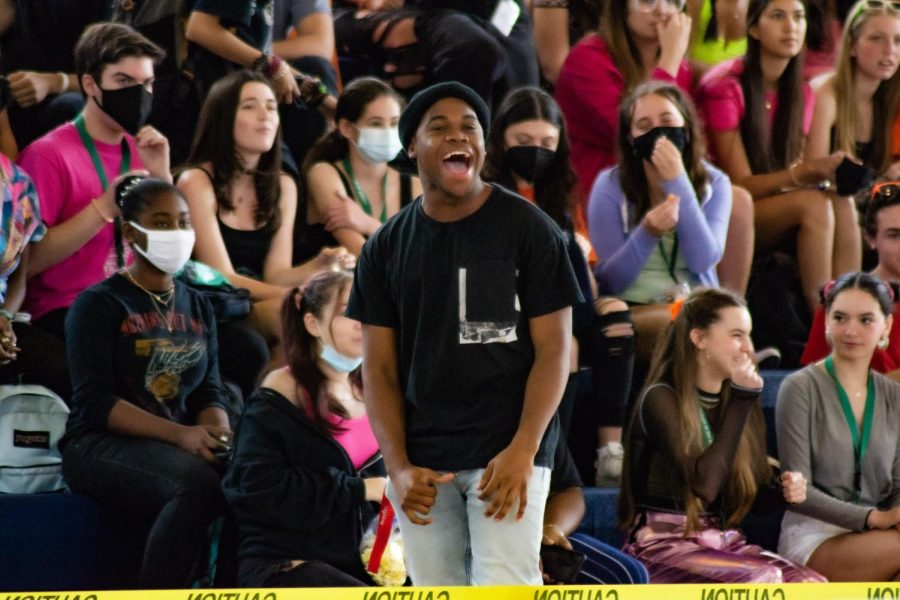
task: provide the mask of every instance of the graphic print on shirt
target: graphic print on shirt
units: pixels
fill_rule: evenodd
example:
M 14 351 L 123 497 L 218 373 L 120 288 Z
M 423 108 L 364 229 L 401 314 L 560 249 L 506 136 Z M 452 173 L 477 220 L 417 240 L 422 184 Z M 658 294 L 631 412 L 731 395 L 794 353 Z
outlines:
M 517 333 L 516 329 L 521 309 L 516 289 L 517 271 L 513 261 L 485 260 L 478 260 L 458 269 L 459 309 L 459 344 L 511 343 L 517 340 Z
M 135 353 L 140 356 L 150 356 L 144 379 L 144 387 L 158 402 L 162 403 L 177 396 L 180 390 L 180 374 L 194 366 L 204 357 L 206 348 L 205 342 L 193 340 L 178 341 L 167 339 L 143 339 L 135 341 Z

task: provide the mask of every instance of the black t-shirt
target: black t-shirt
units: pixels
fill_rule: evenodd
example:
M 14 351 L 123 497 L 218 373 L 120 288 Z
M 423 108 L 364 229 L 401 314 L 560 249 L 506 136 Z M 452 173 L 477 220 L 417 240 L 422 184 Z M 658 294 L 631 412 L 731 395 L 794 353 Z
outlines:
M 73 304 L 66 318 L 66 341 L 73 387 L 72 410 L 67 426 L 66 439 L 89 429 L 106 429 L 109 412 L 120 398 L 154 415 L 184 424 L 194 424 L 199 413 L 207 407 L 216 406 L 226 409 L 221 397 L 214 313 L 209 303 L 202 295 L 177 281 L 172 314 L 157 311 L 150 296 L 119 273 L 83 292 Z M 172 324 L 172 332 L 168 331 L 167 321 Z
M 583 483 L 580 477 L 565 438 L 560 437 L 556 446 L 552 471 L 549 489 L 550 493 L 560 492 L 573 487 L 583 487 Z
M 221 25 L 236 35 L 239 39 L 262 52 L 271 53 L 274 17 L 273 0 L 194 0 L 192 10 L 219 17 Z M 204 96 L 214 82 L 236 69 L 242 67 L 214 54 L 194 43 L 189 43 L 188 50 L 195 76 L 200 78 L 201 89 Z
M 15 21 L 0 39 L 0 68 L 5 75 L 16 70 L 31 70 L 47 72 L 64 71 L 68 73 L 74 72 L 73 50 L 84 28 L 93 23 L 108 18 L 110 5 L 109 0 L 15 0 Z
M 519 426 L 527 378 L 535 357 L 527 320 L 579 303 L 581 298 L 560 229 L 541 210 L 496 184 L 482 207 L 471 215 L 453 223 L 435 222 L 424 213 L 421 197 L 384 224 L 366 243 L 358 262 L 347 315 L 367 324 L 393 328 L 398 333 L 398 370 L 405 401 L 407 455 L 414 464 L 441 470 L 480 469 L 509 444 Z M 555 418 L 545 435 L 534 463 L 551 467 L 558 427 Z

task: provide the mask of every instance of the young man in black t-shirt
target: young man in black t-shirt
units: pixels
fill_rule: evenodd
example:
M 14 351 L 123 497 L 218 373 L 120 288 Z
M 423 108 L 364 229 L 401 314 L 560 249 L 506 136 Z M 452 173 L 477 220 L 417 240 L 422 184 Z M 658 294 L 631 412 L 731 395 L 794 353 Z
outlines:
M 363 322 L 365 400 L 391 479 L 387 494 L 397 509 L 414 585 L 541 584 L 538 560 L 543 514 L 558 429 L 555 413 L 567 379 L 572 305 L 581 300 L 561 232 L 544 213 L 511 192 L 480 180 L 489 109 L 474 91 L 458 83 L 443 83 L 428 88 L 413 98 L 400 120 L 401 141 L 416 163 L 425 193 L 372 236 L 362 250 L 347 315 Z

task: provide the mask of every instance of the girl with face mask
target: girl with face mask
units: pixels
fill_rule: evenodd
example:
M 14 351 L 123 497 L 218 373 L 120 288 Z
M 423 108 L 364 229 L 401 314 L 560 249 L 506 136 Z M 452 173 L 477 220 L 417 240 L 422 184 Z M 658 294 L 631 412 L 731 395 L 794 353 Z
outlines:
M 190 256 L 194 238 L 187 202 L 174 186 L 156 179 L 140 180 L 121 195 L 122 235 L 134 250 L 134 263 L 79 296 L 68 313 L 66 338 L 74 393 L 66 434 L 59 444 L 63 455 L 63 473 L 71 489 L 116 506 L 136 516 L 153 521 L 153 533 L 147 541 L 139 586 L 155 588 L 189 587 L 196 575 L 192 570 L 212 521 L 225 510 L 218 471 L 224 466 L 217 454 L 230 443 L 231 430 L 220 381 L 215 317 L 207 299 L 172 277 Z
M 589 481 L 598 485 L 617 485 L 621 472 L 622 456 L 621 435 L 630 388 L 633 354 L 633 330 L 627 305 L 615 298 L 601 297 L 589 268 L 590 242 L 576 230 L 573 223 L 577 202 L 576 179 L 570 164 L 570 147 L 567 133 L 559 107 L 550 95 L 537 88 L 521 88 L 510 93 L 504 100 L 493 119 L 487 145 L 484 178 L 507 187 L 533 202 L 562 228 L 585 302 L 575 307 L 573 314 L 573 342 L 569 379 L 560 409 L 562 428 L 568 432 L 571 421 L 571 445 L 576 464 Z M 589 394 L 591 401 L 572 419 L 577 388 L 577 374 L 580 364 L 589 364 L 593 369 L 593 388 Z
M 339 244 L 356 256 L 368 236 L 421 192 L 418 179 L 398 173 L 387 165 L 402 149 L 397 129 L 403 101 L 386 83 L 374 78 L 366 77 L 355 80 L 345 87 L 338 101 L 335 117 L 336 128 L 319 140 L 306 157 L 302 171 L 303 181 L 295 237 L 295 261 L 307 260 L 322 248 Z
M 238 585 L 254 587 L 360 586 L 372 584 L 359 557 L 360 536 L 364 526 L 374 515 L 372 502 L 381 502 L 386 482 L 383 464 L 366 412 L 361 389 L 362 331 L 360 323 L 344 316 L 352 282 L 352 275 L 342 271 L 318 274 L 301 289 L 292 290 L 282 304 L 283 335 L 288 364 L 268 374 L 244 414 L 235 444 L 235 454 L 223 483 L 225 494 L 237 517 L 241 541 Z
M 626 300 L 632 307 L 636 328 L 637 360 L 648 361 L 658 332 L 669 322 L 668 304 L 696 285 L 719 286 L 716 267 L 723 254 L 732 201 L 729 178 L 705 160 L 705 143 L 693 105 L 675 85 L 652 82 L 638 87 L 624 99 L 619 112 L 619 165 L 600 173 L 594 185 L 589 202 L 590 237 L 600 260 L 594 272 L 601 288 Z

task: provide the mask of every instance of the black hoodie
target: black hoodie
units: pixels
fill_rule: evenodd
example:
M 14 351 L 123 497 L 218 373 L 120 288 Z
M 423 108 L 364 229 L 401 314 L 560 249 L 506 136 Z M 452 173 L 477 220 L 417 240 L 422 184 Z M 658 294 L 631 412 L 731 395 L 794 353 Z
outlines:
M 234 454 L 223 483 L 224 493 L 237 518 L 240 538 L 240 554 L 242 579 L 250 566 L 279 565 L 290 560 L 321 560 L 363 581 L 368 581 L 360 558 L 359 547 L 363 531 L 375 514 L 374 505 L 366 501 L 363 479 L 342 447 L 326 432 L 314 425 L 304 412 L 274 390 L 262 388 L 251 398 L 236 432 Z M 367 476 L 384 475 L 383 461 L 378 454 L 363 467 Z

